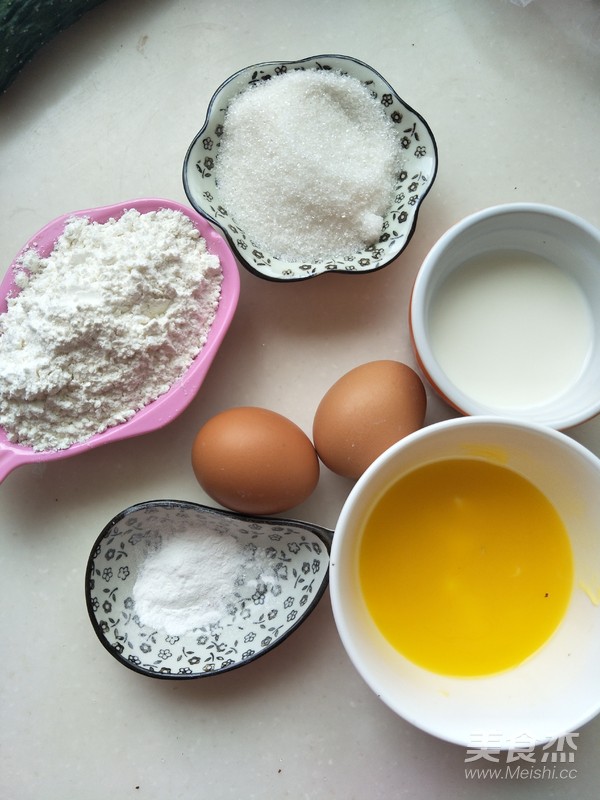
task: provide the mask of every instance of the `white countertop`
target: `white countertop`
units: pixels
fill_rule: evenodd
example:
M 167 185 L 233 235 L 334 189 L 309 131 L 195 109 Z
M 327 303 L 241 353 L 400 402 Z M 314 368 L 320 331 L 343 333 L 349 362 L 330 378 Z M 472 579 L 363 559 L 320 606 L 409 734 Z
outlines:
M 230 74 L 251 63 L 331 52 L 356 56 L 375 67 L 430 124 L 439 146 L 439 173 L 408 248 L 392 266 L 368 276 L 327 276 L 286 286 L 261 280 L 241 269 L 241 295 L 237 315 L 200 393 L 181 417 L 156 433 L 101 448 L 82 457 L 15 469 L 0 486 L 3 679 L 0 706 L 0 795 L 4 800 L 189 799 L 295 798 L 358 800 L 536 797 L 595 799 L 600 783 L 600 718 L 581 729 L 570 778 L 466 779 L 465 750 L 427 736 L 390 712 L 360 680 L 339 642 L 327 593 L 308 622 L 272 653 L 234 672 L 204 680 L 181 683 L 148 679 L 123 668 L 99 645 L 87 617 L 83 589 L 86 560 L 98 532 L 113 515 L 132 503 L 152 498 L 178 498 L 209 503 L 190 468 L 190 447 L 197 429 L 213 414 L 232 405 L 261 405 L 284 414 L 309 432 L 322 393 L 345 371 L 365 361 L 389 357 L 415 365 L 407 334 L 407 301 L 414 276 L 428 249 L 453 222 L 482 207 L 513 201 L 537 201 L 561 206 L 600 227 L 600 9 L 594 0 L 534 0 L 525 6 L 505 0 L 372 0 L 368 2 L 240 0 L 108 0 L 41 50 L 0 100 L 1 259 L 6 268 L 23 243 L 48 220 L 66 212 L 150 195 L 185 201 L 180 171 L 187 146 L 202 124 L 212 91 Z M 287 515 L 333 527 L 352 483 L 324 470 L 314 496 Z M 599 417 L 569 432 L 600 456 Z M 430 392 L 427 424 L 453 415 Z

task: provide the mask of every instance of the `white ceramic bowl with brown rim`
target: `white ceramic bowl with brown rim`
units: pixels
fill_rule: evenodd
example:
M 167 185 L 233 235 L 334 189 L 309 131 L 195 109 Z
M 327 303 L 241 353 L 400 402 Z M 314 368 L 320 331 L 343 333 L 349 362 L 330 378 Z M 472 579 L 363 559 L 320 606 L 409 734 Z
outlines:
M 534 203 L 519 203 L 491 207 L 471 215 L 449 229 L 430 250 L 416 277 L 410 305 L 410 330 L 418 363 L 435 390 L 455 409 L 466 415 L 495 414 L 539 423 L 563 430 L 583 422 L 600 413 L 600 232 L 588 222 L 562 209 Z

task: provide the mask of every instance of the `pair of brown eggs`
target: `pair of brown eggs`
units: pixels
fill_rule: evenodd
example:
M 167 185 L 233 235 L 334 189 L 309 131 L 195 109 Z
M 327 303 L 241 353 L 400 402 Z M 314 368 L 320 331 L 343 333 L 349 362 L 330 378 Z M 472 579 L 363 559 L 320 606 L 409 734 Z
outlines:
M 266 515 L 286 511 L 307 499 L 316 487 L 320 473 L 319 460 L 335 473 L 356 480 L 384 450 L 423 425 L 426 411 L 426 394 L 422 381 L 412 368 L 398 361 L 380 360 L 357 366 L 337 380 L 323 397 L 315 413 L 313 424 L 313 442 L 294 422 L 276 412 L 256 407 L 237 407 L 226 410 L 209 419 L 197 434 L 192 447 L 192 464 L 197 480 L 209 496 L 226 508 L 251 515 Z

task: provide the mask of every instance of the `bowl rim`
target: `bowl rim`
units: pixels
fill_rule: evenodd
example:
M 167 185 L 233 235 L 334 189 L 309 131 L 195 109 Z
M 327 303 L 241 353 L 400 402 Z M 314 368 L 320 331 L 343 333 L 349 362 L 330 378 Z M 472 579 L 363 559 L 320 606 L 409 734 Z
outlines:
M 529 416 L 526 408 L 522 411 L 498 408 L 480 402 L 460 389 L 444 372 L 434 356 L 424 324 L 424 313 L 427 290 L 436 271 L 438 259 L 448 246 L 464 233 L 482 222 L 496 218 L 500 220 L 511 214 L 528 214 L 534 216 L 545 216 L 564 221 L 586 236 L 596 240 L 600 248 L 600 230 L 583 217 L 560 207 L 550 204 L 535 202 L 512 202 L 493 205 L 476 211 L 459 220 L 443 233 L 428 252 L 417 273 L 411 292 L 408 309 L 409 336 L 418 365 L 437 394 L 452 408 L 461 414 L 477 416 L 494 415 L 507 417 L 512 419 L 530 421 L 533 425 L 540 420 Z M 588 403 L 577 411 L 554 415 L 544 420 L 543 424 L 560 431 L 566 430 L 593 419 L 600 413 L 600 395 L 596 402 Z
M 439 166 L 439 155 L 437 142 L 431 128 L 423 115 L 407 102 L 403 98 L 377 69 L 356 57 L 335 53 L 322 53 L 293 60 L 272 60 L 259 62 L 240 68 L 223 81 L 213 93 L 209 101 L 203 125 L 194 136 L 184 156 L 182 171 L 182 180 L 185 194 L 193 208 L 213 225 L 217 227 L 226 238 L 240 264 L 253 275 L 266 280 L 279 283 L 295 283 L 329 274 L 346 275 L 369 274 L 378 271 L 391 264 L 408 246 L 416 230 L 420 210 L 436 179 Z M 323 269 L 317 272 L 287 277 L 268 274 L 256 268 L 240 251 L 230 231 L 217 219 L 198 205 L 190 185 L 189 174 L 192 169 L 192 153 L 211 121 L 213 109 L 221 92 L 239 77 L 255 70 L 280 66 L 300 65 L 326 59 L 354 63 L 370 71 L 383 83 L 409 113 L 413 114 L 424 127 L 431 140 L 433 165 L 431 174 L 412 213 L 412 220 L 410 228 L 402 241 L 402 246 L 392 255 L 383 259 L 370 268 L 359 271 L 336 269 Z
M 38 451 L 29 446 L 0 439 L 0 483 L 10 471 L 22 464 L 57 460 L 87 452 L 98 446 L 144 434 L 162 428 L 182 413 L 195 397 L 217 353 L 235 315 L 240 293 L 240 276 L 236 261 L 227 240 L 217 231 L 194 209 L 176 201 L 158 197 L 146 197 L 68 212 L 52 219 L 30 237 L 13 258 L 0 284 L 1 313 L 6 310 L 6 300 L 16 289 L 14 279 L 18 261 L 23 253 L 41 241 L 43 251 L 48 250 L 62 233 L 67 222 L 74 217 L 85 217 L 104 222 L 112 216 L 120 216 L 131 208 L 143 214 L 164 208 L 179 211 L 189 218 L 206 241 L 208 251 L 219 256 L 223 279 L 217 312 L 207 340 L 183 375 L 163 394 L 139 410 L 132 418 L 61 450 Z

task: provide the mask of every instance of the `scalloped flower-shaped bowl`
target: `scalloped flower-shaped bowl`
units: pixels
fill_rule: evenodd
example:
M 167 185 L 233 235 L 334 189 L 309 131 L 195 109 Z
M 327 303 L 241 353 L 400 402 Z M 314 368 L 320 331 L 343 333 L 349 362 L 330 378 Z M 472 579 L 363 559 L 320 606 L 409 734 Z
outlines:
M 254 661 L 284 641 L 307 617 L 316 606 L 328 586 L 329 554 L 333 533 L 319 526 L 299 521 L 260 517 L 249 517 L 185 501 L 155 500 L 134 505 L 117 514 L 102 531 L 94 545 L 88 560 L 85 585 L 87 608 L 93 628 L 100 642 L 117 661 L 136 672 L 150 677 L 170 679 L 200 678 L 229 671 Z M 133 596 L 140 567 L 149 554 L 157 552 L 164 543 L 163 537 L 192 531 L 196 535 L 234 539 L 242 545 L 244 580 L 234 584 L 234 590 L 220 616 L 177 635 L 144 623 L 137 611 Z
M 294 61 L 266 62 L 241 69 L 225 81 L 217 90 L 210 101 L 204 125 L 192 141 L 184 160 L 183 181 L 187 197 L 195 209 L 223 231 L 241 264 L 256 276 L 275 281 L 295 281 L 310 278 L 326 272 L 353 273 L 368 273 L 386 266 L 404 250 L 415 231 L 419 207 L 433 184 L 437 170 L 437 147 L 431 130 L 422 116 L 404 102 L 388 82 L 373 68 L 354 58 L 341 55 L 321 55 Z M 400 135 L 402 160 L 398 166 L 395 199 L 385 218 L 381 235 L 377 242 L 358 252 L 342 258 L 311 263 L 283 261 L 253 244 L 248 231 L 241 229 L 220 200 L 215 167 L 224 130 L 225 117 L 230 102 L 242 91 L 255 84 L 293 70 L 334 70 L 360 80 L 376 98 Z
M 72 212 L 55 219 L 35 234 L 17 254 L 0 285 L 0 313 L 7 311 L 7 298 L 19 292 L 15 282 L 19 256 L 33 246 L 42 257 L 48 256 L 68 221 L 74 217 L 84 216 L 102 224 L 111 218 L 118 218 L 130 208 L 145 213 L 167 208 L 179 211 L 191 219 L 205 240 L 209 251 L 219 257 L 223 276 L 220 299 L 215 318 L 205 344 L 183 376 L 165 393 L 141 409 L 127 421 L 109 428 L 84 441 L 58 451 L 41 451 L 9 441 L 5 430 L 0 427 L 0 482 L 19 465 L 55 460 L 77 455 L 108 443 L 144 434 L 165 426 L 185 410 L 199 390 L 233 318 L 237 306 L 240 289 L 239 269 L 227 241 L 203 217 L 188 207 L 173 201 L 149 197 L 108 206 Z

